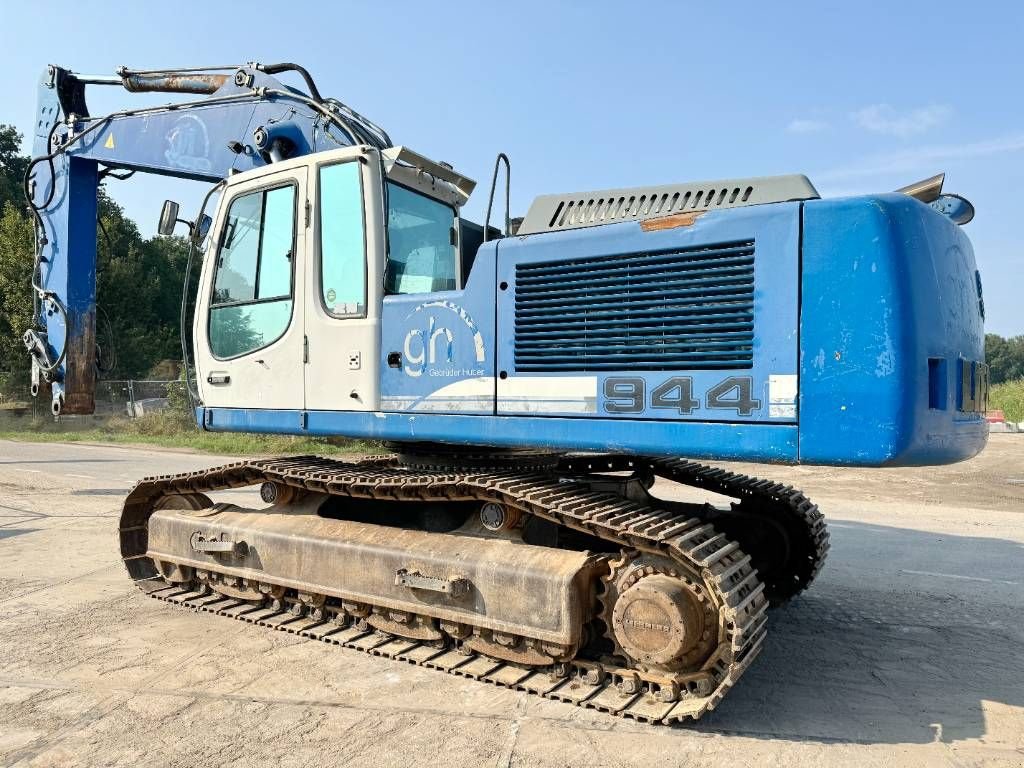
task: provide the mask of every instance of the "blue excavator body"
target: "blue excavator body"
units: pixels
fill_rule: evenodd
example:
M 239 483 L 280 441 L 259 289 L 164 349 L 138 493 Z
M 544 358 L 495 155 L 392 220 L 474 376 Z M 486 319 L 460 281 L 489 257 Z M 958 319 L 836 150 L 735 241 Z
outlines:
M 362 179 L 365 268 L 350 279 L 368 281 L 358 317 L 374 327 L 370 342 L 348 345 L 339 318 L 330 336 L 302 310 L 291 312 L 302 342 L 269 376 L 306 379 L 289 399 L 268 404 L 240 390 L 236 399 L 206 396 L 232 376 L 199 364 L 196 416 L 203 429 L 330 435 L 488 447 L 669 455 L 711 459 L 868 466 L 946 463 L 969 458 L 985 446 L 987 389 L 981 285 L 970 242 L 949 211 L 962 201 L 954 196 L 897 193 L 822 200 L 804 177 L 683 185 L 671 190 L 540 197 L 518 232 L 491 239 L 455 213 L 450 245 L 459 262 L 450 279 L 404 290 L 380 290 L 392 275 L 423 255 L 423 245 L 399 257 L 395 213 L 377 211 L 369 191 L 386 199 L 394 179 L 385 162 L 390 139 L 337 102 L 316 101 L 253 64 L 215 80 L 121 72 L 116 81 L 130 88 L 206 93 L 207 99 L 89 119 L 84 99 L 85 84 L 106 82 L 51 67 L 41 81 L 32 189 L 41 240 L 37 278 L 41 325 L 25 339 L 37 362 L 37 385 L 50 381 L 56 411 L 91 412 L 95 353 L 96 186 L 104 173 L 132 170 L 231 184 L 285 167 L 299 191 L 294 218 L 307 231 L 291 269 L 313 274 L 324 257 L 324 217 L 312 177 L 332 149 L 361 147 Z M 473 183 L 412 152 L 392 162 L 464 198 Z M 218 214 L 205 261 L 220 260 L 232 214 Z M 340 381 L 335 401 L 308 397 L 309 380 Z M 215 311 L 199 297 L 197 313 Z M 348 356 L 344 373 L 330 366 Z M 263 346 L 248 355 L 263 362 Z

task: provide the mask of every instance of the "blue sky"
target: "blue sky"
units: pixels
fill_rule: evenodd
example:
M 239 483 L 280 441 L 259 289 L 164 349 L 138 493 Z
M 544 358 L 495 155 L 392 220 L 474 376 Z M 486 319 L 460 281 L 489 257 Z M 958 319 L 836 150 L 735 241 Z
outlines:
M 535 194 L 802 171 L 828 196 L 890 190 L 944 169 L 948 190 L 965 195 L 977 206 L 977 218 L 968 227 L 985 282 L 989 330 L 1007 335 L 1024 333 L 1024 263 L 1021 233 L 1024 177 L 1024 56 L 1024 4 L 995 2 L 976 7 L 953 2 L 762 3 L 504 3 L 499 7 L 481 3 L 163 3 L 47 2 L 44 22 L 38 3 L 7 1 L 0 20 L 5 89 L 0 118 L 27 133 L 32 121 L 37 75 L 48 62 L 85 72 L 111 72 L 121 64 L 139 68 L 283 60 L 300 62 L 313 72 L 322 93 L 340 98 L 385 127 L 395 141 L 448 162 L 486 187 L 496 152 L 506 151 L 513 163 L 513 213 L 523 214 Z M 175 197 L 187 212 L 196 208 L 203 189 L 194 184 L 149 177 L 110 189 L 147 235 L 153 233 L 163 197 Z M 89 103 L 94 114 L 141 101 L 119 90 L 106 89 Z M 467 206 L 470 218 L 483 218 L 485 190 Z

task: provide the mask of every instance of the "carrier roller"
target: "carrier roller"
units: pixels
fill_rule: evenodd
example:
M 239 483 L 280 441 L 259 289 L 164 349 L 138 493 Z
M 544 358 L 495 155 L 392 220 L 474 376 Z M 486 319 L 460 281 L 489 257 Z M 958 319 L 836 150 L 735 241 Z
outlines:
M 717 511 L 727 526 L 755 516 L 760 508 L 779 518 L 780 489 L 738 491 L 750 479 L 690 463 L 608 456 L 543 461 L 538 468 L 408 466 L 391 457 L 348 463 L 311 457 L 243 462 L 203 471 L 143 480 L 127 497 L 121 519 L 121 551 L 130 575 L 145 592 L 164 600 L 618 714 L 660 724 L 698 718 L 716 706 L 757 655 L 764 640 L 769 597 L 751 555 L 709 519 L 717 512 L 707 504 L 663 503 L 648 493 L 655 476 L 732 494 L 741 500 L 729 511 Z M 254 510 L 210 501 L 207 492 L 257 485 L 267 506 Z M 780 578 L 792 594 L 796 579 Z

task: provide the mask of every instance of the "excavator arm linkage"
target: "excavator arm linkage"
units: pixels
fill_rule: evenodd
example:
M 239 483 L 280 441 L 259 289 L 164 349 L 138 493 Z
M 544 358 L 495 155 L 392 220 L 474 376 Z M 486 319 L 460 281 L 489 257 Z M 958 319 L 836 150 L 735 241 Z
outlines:
M 33 361 L 33 394 L 50 387 L 53 414 L 90 414 L 94 408 L 96 329 L 97 190 L 105 175 L 118 171 L 142 172 L 215 183 L 232 174 L 288 158 L 358 144 L 387 148 L 392 144 L 384 131 L 337 100 L 323 98 L 306 70 L 295 64 L 262 65 L 253 63 L 236 67 L 155 71 L 120 70 L 115 76 L 81 75 L 50 65 L 40 79 L 32 163 L 26 176 L 26 195 L 34 215 L 37 241 L 33 281 L 36 303 L 36 326 L 25 333 L 24 341 Z M 103 116 L 91 117 L 86 100 L 87 86 L 119 86 L 131 93 L 153 92 L 200 95 L 204 98 L 163 105 L 125 109 Z M 309 93 L 284 85 L 273 75 L 289 71 L 299 73 Z

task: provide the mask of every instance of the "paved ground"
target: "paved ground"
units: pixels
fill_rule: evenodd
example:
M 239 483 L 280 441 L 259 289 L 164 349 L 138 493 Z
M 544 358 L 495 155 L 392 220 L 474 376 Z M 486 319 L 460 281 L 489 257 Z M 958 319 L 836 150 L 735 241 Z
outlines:
M 956 467 L 920 470 L 848 471 L 797 468 L 743 468 L 799 484 L 815 496 L 832 521 L 833 547 L 828 566 L 813 589 L 793 605 L 774 613 L 766 650 L 719 710 L 692 728 L 651 727 L 296 638 L 220 617 L 187 613 L 146 598 L 130 585 L 118 559 L 115 526 L 120 499 L 138 476 L 202 467 L 224 459 L 140 449 L 0 442 L 0 765 L 444 765 L 449 766 L 1024 765 L 1024 621 L 1024 436 L 995 435 L 983 456 Z

